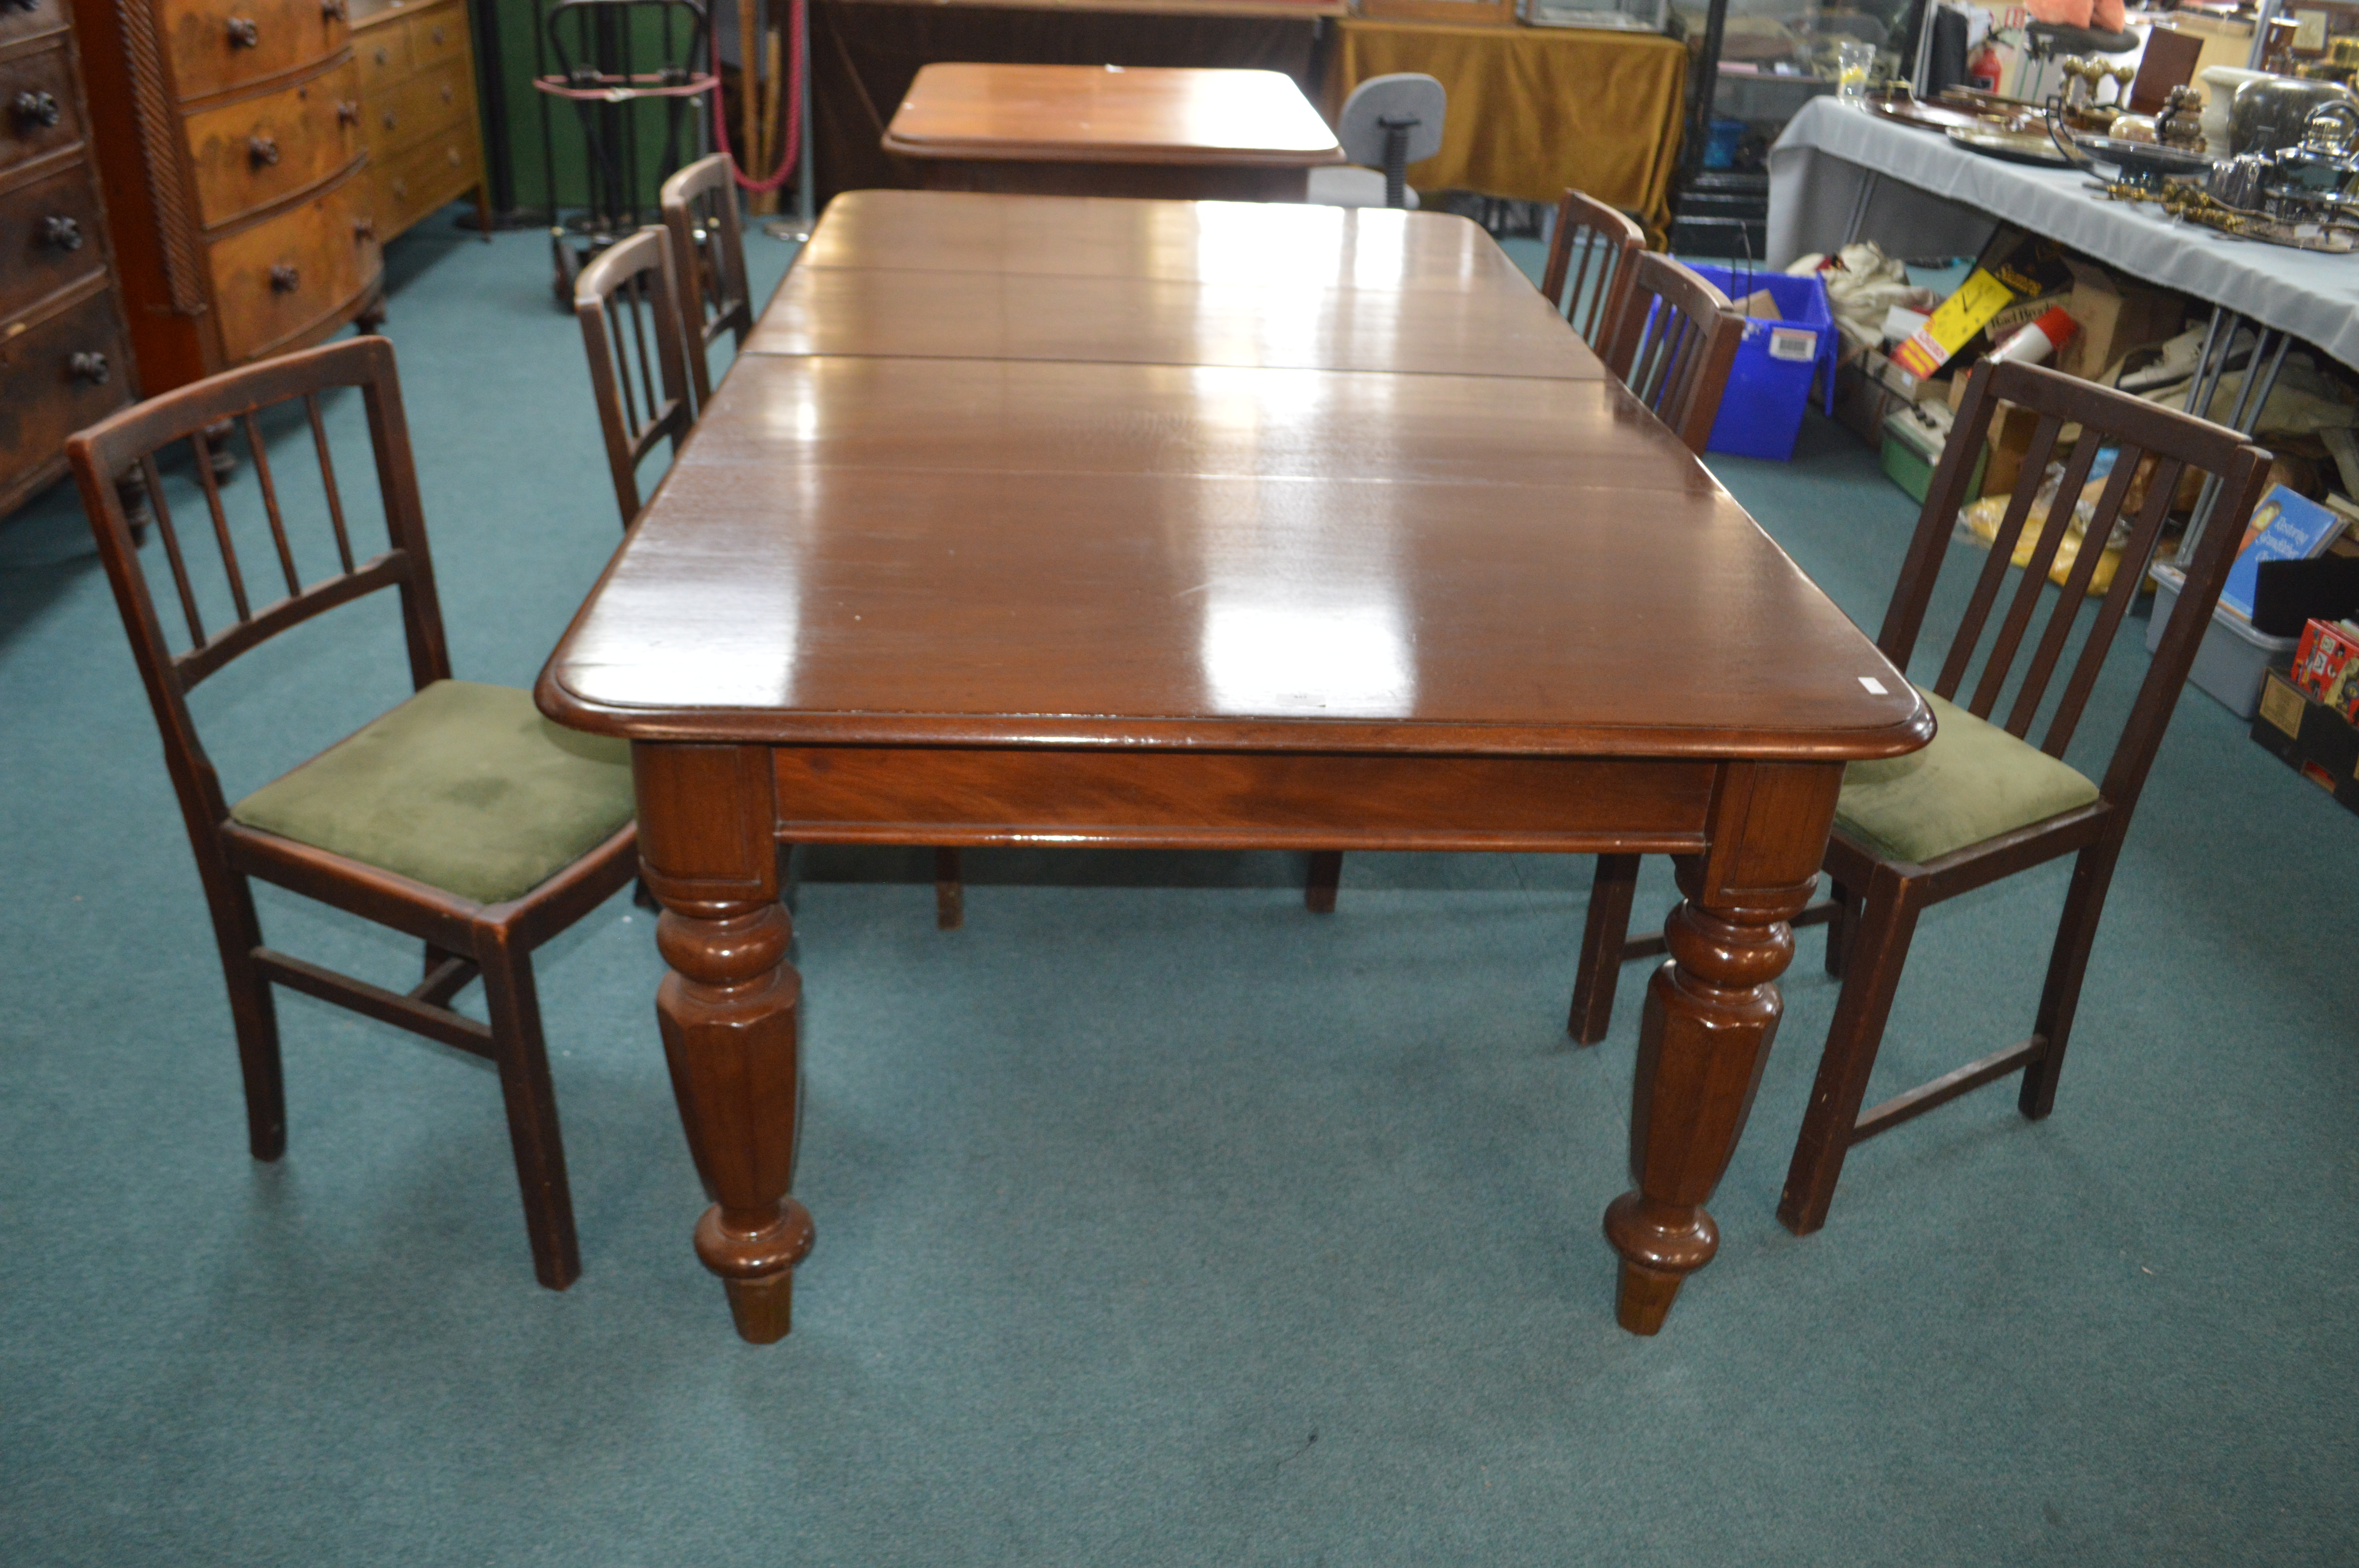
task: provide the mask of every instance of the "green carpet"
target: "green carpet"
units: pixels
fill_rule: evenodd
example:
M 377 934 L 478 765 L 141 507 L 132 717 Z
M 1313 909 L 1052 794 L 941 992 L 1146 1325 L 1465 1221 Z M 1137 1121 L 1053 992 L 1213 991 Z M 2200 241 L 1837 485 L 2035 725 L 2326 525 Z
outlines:
M 543 952 L 538 965 L 586 1269 L 562 1296 L 533 1285 L 495 1079 L 479 1064 L 283 995 L 291 1145 L 277 1167 L 248 1160 L 230 1024 L 201 898 L 120 624 L 71 496 L 55 492 L 0 527 L 0 780 L 8 889 L 0 923 L 0 1563 L 10 1564 L 1880 1563 L 1949 1564 L 2347 1563 L 2358 1559 L 2359 969 L 2352 962 L 2359 822 L 2262 752 L 2204 696 L 2182 701 L 2121 865 L 2055 1116 L 2035 1127 L 1992 1088 L 1859 1150 L 1822 1234 L 1796 1240 L 1771 1212 L 1835 992 L 1806 935 L 1756 1114 L 1714 1204 L 1725 1244 L 1654 1341 L 1618 1331 L 1600 1213 L 1619 1190 L 1642 966 L 1628 968 L 1613 1039 L 1577 1052 L 1560 1032 L 1588 860 L 1353 855 L 1333 918 L 1301 912 L 1299 857 L 972 853 L 967 928 L 937 934 L 921 859 L 840 849 L 798 856 L 810 1099 L 799 1187 L 820 1227 L 787 1344 L 744 1346 L 688 1242 L 701 1200 L 672 1108 L 649 1006 L 659 968 L 647 915 L 619 898 Z M 392 246 L 392 319 L 459 676 L 527 684 L 617 535 L 574 326 L 550 304 L 542 237 L 461 238 L 438 226 Z M 1939 908 L 1923 921 L 1876 1087 L 1914 1082 L 2026 1033 L 2063 875 L 2054 868 Z M 202 688 L 199 710 L 234 795 L 393 701 L 406 683 L 388 609 L 319 622 Z M 1874 625 L 1914 512 L 1851 437 L 1812 417 L 1794 464 L 1715 461 L 1726 482 L 1840 603 Z M 265 891 L 273 943 L 396 982 L 417 962 L 406 943 Z M 2110 662 L 2096 712 L 2116 716 L 2146 658 L 2134 622 Z M 1667 868 L 1649 860 L 1642 912 L 1669 903 Z M 751 238 L 764 288 L 788 251 Z

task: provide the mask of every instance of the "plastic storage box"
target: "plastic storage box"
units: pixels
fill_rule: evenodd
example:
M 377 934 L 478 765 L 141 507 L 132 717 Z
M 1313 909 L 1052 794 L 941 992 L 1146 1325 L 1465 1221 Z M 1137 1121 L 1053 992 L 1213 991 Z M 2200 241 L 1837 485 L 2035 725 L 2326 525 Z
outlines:
M 1832 413 L 1840 341 L 1821 280 L 1817 278 L 1691 262 L 1694 270 L 1738 303 L 1765 289 L 1776 303 L 1777 316 L 1748 319 L 1708 446 L 1709 451 L 1783 461 L 1790 460 L 1814 378 L 1824 373 L 1827 413 Z
M 2216 606 L 2190 672 L 2189 680 L 2243 719 L 2251 719 L 2257 710 L 2264 677 L 2269 668 L 2289 669 L 2299 639 L 2295 637 L 2274 637 L 2258 633 L 2244 619 Z M 2156 650 L 2184 583 L 2183 573 L 2172 564 L 2158 563 L 2150 569 L 2158 588 L 2145 643 L 2149 653 Z

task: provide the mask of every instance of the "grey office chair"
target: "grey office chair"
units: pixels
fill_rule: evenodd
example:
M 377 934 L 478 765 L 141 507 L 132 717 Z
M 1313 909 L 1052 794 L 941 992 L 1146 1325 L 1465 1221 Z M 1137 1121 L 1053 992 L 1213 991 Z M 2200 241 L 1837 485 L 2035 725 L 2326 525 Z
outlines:
M 1419 73 L 1395 73 L 1372 78 L 1356 87 L 1344 103 L 1336 134 L 1345 155 L 1356 167 L 1311 169 L 1307 200 L 1315 204 L 1416 208 L 1419 200 L 1405 183 L 1406 165 L 1431 157 L 1441 149 L 1447 94 L 1438 79 Z

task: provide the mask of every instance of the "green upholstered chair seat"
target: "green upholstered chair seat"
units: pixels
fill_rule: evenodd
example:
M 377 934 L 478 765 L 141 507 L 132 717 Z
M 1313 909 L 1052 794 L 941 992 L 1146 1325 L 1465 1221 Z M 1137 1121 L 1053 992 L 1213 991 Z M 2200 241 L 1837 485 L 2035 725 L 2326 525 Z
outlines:
M 471 682 L 437 680 L 358 732 L 235 804 L 230 814 L 236 821 L 488 904 L 522 895 L 598 845 L 632 818 L 634 801 L 627 742 L 571 731 L 542 718 L 527 691 Z
M 2099 799 L 2100 790 L 2082 774 L 2008 732 L 1919 687 L 1937 719 L 1937 735 L 1928 746 L 1905 757 L 1848 765 L 1835 816 L 1837 828 L 1897 861 L 1920 864 Z

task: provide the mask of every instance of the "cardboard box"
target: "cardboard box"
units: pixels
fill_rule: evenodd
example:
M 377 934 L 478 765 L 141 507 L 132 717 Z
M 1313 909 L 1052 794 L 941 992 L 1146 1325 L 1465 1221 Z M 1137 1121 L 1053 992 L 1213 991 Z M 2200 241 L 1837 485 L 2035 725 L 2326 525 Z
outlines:
M 1994 415 L 1989 428 L 1990 454 L 1979 495 L 2007 493 L 2015 489 L 2039 419 L 2035 412 L 2002 401 Z
M 2058 368 L 2071 374 L 2094 381 L 2132 351 L 2168 341 L 2183 330 L 2187 306 L 2183 296 L 2120 279 L 2094 263 L 2067 262 L 2074 282 L 2063 304 L 2081 330 L 2058 357 Z

